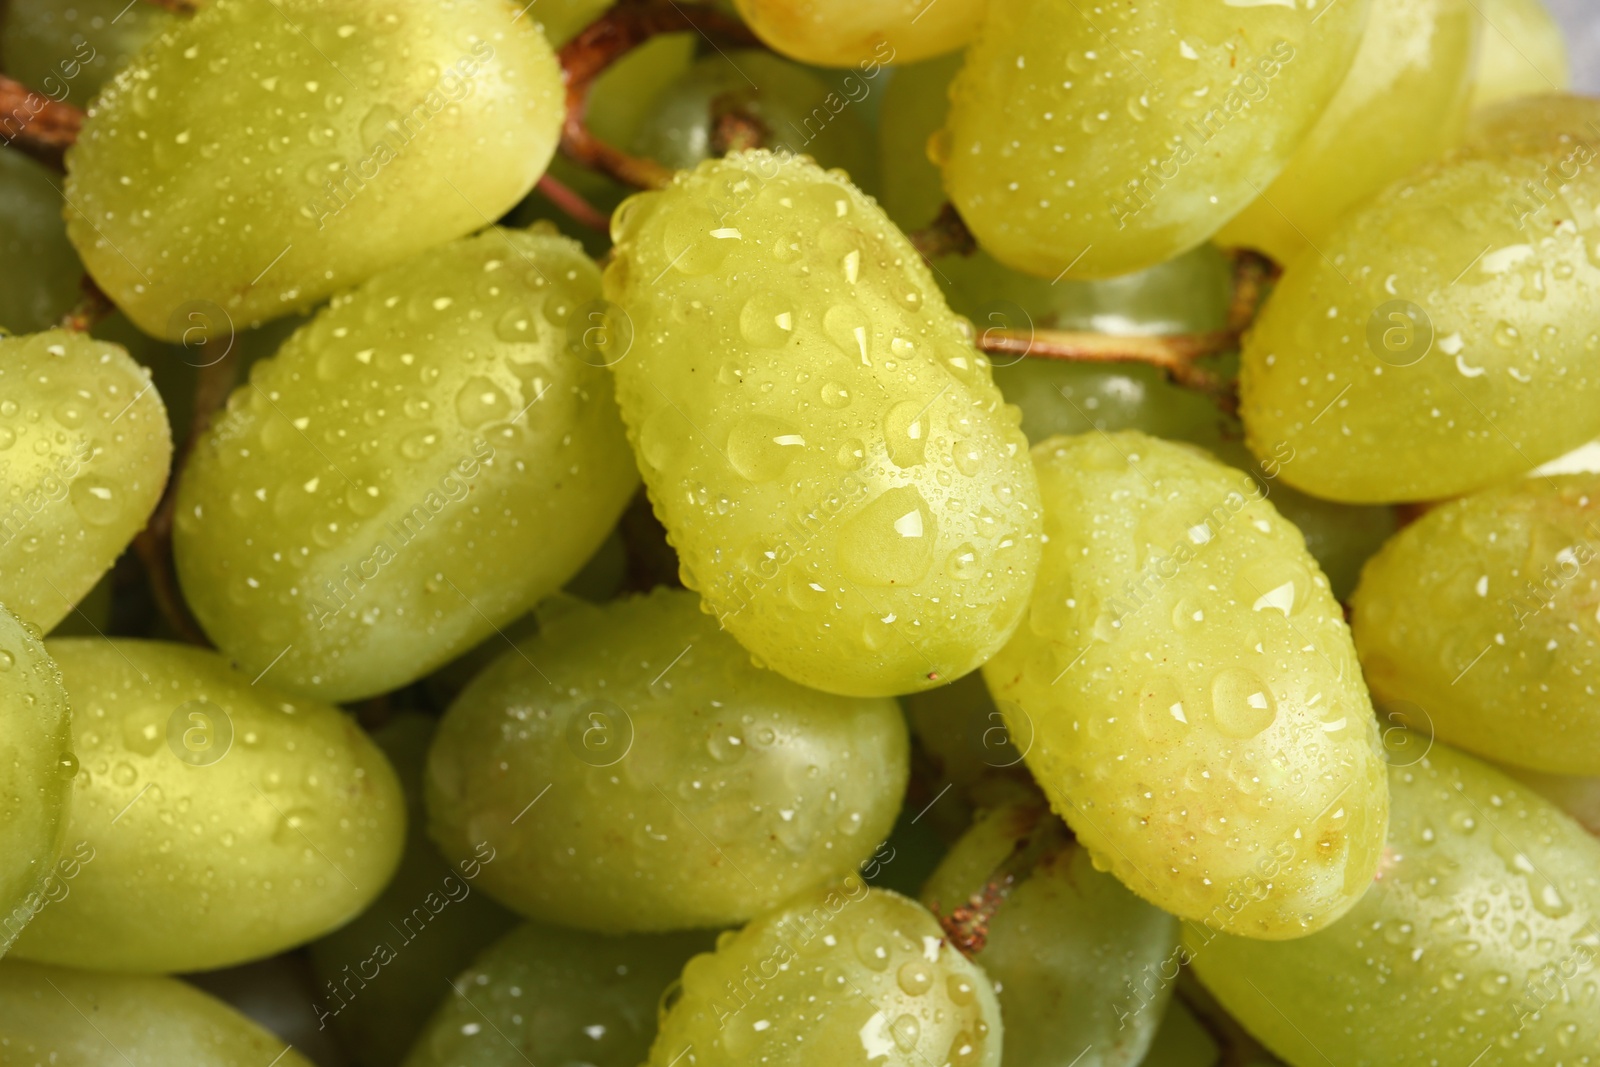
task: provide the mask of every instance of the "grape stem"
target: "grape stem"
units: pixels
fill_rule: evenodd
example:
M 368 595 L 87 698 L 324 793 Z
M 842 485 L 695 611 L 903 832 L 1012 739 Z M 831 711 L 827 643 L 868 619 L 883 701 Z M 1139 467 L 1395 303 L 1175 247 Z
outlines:
M 103 292 L 89 275 L 85 274 L 81 280 L 82 295 L 76 305 L 63 316 L 60 326 L 65 329 L 80 333 L 86 333 L 116 309 L 109 297 Z
M 609 216 L 592 205 L 579 193 L 547 172 L 537 181 L 537 189 L 557 207 L 576 222 L 603 233 L 609 233 Z
M 672 0 L 621 0 L 559 50 L 565 85 L 567 110 L 560 141 L 561 151 L 578 164 L 603 173 L 624 184 L 641 189 L 660 189 L 669 183 L 675 171 L 654 160 L 631 155 L 603 141 L 587 127 L 588 96 L 600 74 L 633 49 L 657 35 L 694 30 L 708 39 L 720 38 L 742 46 L 757 46 L 761 44 L 740 21 L 705 5 L 676 3 Z
M 75 141 L 83 122 L 85 112 L 73 105 L 53 100 L 0 73 L 0 141 L 57 171 L 64 171 L 64 153 Z
M 1036 868 L 1054 858 L 1071 845 L 1072 839 L 1064 825 L 1050 813 L 1048 806 L 1042 803 L 1021 808 L 1019 816 L 1023 823 L 1012 850 L 995 868 L 976 893 L 946 914 L 936 901 L 932 909 L 951 944 L 969 958 L 977 956 L 986 946 L 991 922 L 1015 888 L 1027 879 Z

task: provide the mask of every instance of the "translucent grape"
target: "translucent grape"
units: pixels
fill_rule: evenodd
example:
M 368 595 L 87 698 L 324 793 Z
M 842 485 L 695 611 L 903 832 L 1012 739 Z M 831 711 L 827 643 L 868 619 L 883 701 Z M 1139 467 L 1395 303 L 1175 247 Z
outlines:
M 0 12 L 0 67 L 11 77 L 49 98 L 85 107 L 139 48 L 178 20 L 173 13 L 155 4 L 145 3 L 129 8 L 126 0 L 10 0 Z
M 61 215 L 62 203 L 55 180 L 42 166 L 15 150 L 0 152 L 0 326 L 18 334 L 44 330 L 56 325 L 78 300 L 83 268 L 69 241 Z
M 1600 697 L 1593 692 L 1593 675 L 1600 667 L 1596 613 L 1600 606 L 1600 531 L 1594 516 L 1600 505 L 1600 475 L 1573 475 L 1520 481 L 1439 506 L 1398 533 L 1367 566 L 1352 602 L 1352 627 L 1366 677 L 1376 698 L 1412 726 L 1485 757 L 1552 773 L 1600 775 Z
M 952 88 L 952 106 L 937 148 L 949 196 L 985 251 L 1015 269 L 1047 277 L 1104 278 L 1153 266 L 1199 244 L 1245 207 L 1284 168 L 1349 70 L 1367 16 L 1367 4 L 1195 3 L 1173 0 L 1085 9 L 1048 0 L 990 0 L 982 30 Z
M 1005 1026 L 1006 1067 L 1061 1067 L 1077 1056 L 1076 1067 L 1132 1067 L 1142 1061 L 1168 1003 L 1177 966 L 1177 921 L 1129 892 L 1112 876 L 1095 869 L 1086 850 L 1073 844 L 1056 823 L 1056 842 L 1026 877 L 1014 883 L 987 925 L 987 940 L 974 958 L 994 984 Z M 1055 822 L 1036 797 L 990 810 L 957 842 L 921 893 L 922 901 L 938 914 L 949 915 L 955 907 L 980 899 L 991 876 L 1015 854 L 1024 854 L 1037 839 L 1052 836 L 1042 822 Z
M 992 988 L 982 971 L 947 943 L 935 918 L 915 902 L 888 891 L 871 889 L 854 877 L 841 884 L 794 899 L 738 931 L 721 935 L 716 952 L 694 957 L 684 969 L 680 990 L 669 1000 L 646 1067 L 741 1067 L 757 1063 L 770 1067 L 925 1067 L 928 1063 L 953 1067 L 1000 1067 L 1003 1025 Z
M 524 613 L 572 576 L 603 540 L 634 491 L 636 473 L 600 357 L 587 338 L 607 329 L 594 266 L 571 241 L 546 234 L 496 229 L 437 249 L 342 296 L 288 340 L 274 358 L 257 366 L 192 456 L 179 488 L 175 543 L 178 573 L 189 604 L 210 637 L 252 673 L 270 669 L 276 685 L 329 700 L 351 700 L 398 688 L 446 662 Z
M 1285 263 L 1309 245 L 1318 247 L 1344 211 L 1451 147 L 1459 136 L 1466 114 L 1481 21 L 1474 0 L 1372 0 L 1372 14 L 1349 74 L 1277 179 L 1217 236 L 1220 243 L 1256 248 Z
M 1241 372 L 1241 410 L 1252 451 L 1265 459 L 1287 447 L 1295 458 L 1281 467 L 1284 481 L 1317 496 L 1351 503 L 1432 499 L 1480 489 L 1564 453 L 1600 434 L 1600 335 L 1593 320 L 1592 295 L 1600 279 L 1587 236 L 1572 224 L 1600 204 L 1600 172 L 1579 162 L 1593 156 L 1584 124 L 1600 118 L 1600 101 L 1567 101 L 1559 106 L 1532 97 L 1499 116 L 1500 136 L 1478 141 L 1465 154 L 1422 169 L 1347 216 L 1320 247 L 1324 254 L 1300 257 L 1290 266 L 1245 341 Z
M 198 303 L 220 306 L 241 328 L 302 308 L 435 245 L 479 228 L 526 195 L 552 156 L 563 109 L 559 70 L 541 32 L 508 0 L 401 0 L 378 9 L 354 0 L 216 0 L 151 41 L 102 93 L 68 157 L 69 235 L 101 288 L 148 334 L 176 340 L 186 327 L 185 312 Z
M 59 892 L 61 877 L 54 867 L 66 828 L 72 775 L 78 767 L 71 749 L 69 704 L 57 668 L 34 633 L 0 604 L 0 733 L 5 739 L 5 760 L 0 765 L 0 956 L 4 955 L 19 933 Z
M 787 56 L 819 66 L 875 68 L 885 64 L 915 62 L 962 47 L 975 36 L 984 17 L 985 0 L 758 0 L 733 0 L 741 16 L 765 43 Z
M 969 672 L 1002 643 L 1022 614 L 1038 553 L 1036 488 L 1015 411 L 1004 404 L 961 321 L 949 312 L 918 254 L 877 208 L 844 180 L 806 161 L 755 151 L 703 164 L 663 191 L 631 199 L 613 221 L 618 250 L 606 272 L 606 294 L 627 311 L 640 344 L 615 364 L 618 396 L 653 504 L 679 555 L 683 580 L 762 663 L 807 685 L 855 696 L 912 692 Z
M 1483 23 L 1471 104 L 1474 108 L 1522 96 L 1564 91 L 1571 86 L 1571 74 L 1565 41 L 1561 30 L 1542 0 L 1471 0 Z
M 609 937 L 526 922 L 492 945 L 459 977 L 452 976 L 451 988 L 405 1062 L 405 1067 L 525 1067 L 529 1064 L 582 1064 L 588 1067 L 636 1067 L 644 1061 L 656 1032 L 658 1003 L 691 955 L 710 948 L 710 936 L 703 933 Z
M 353 722 L 332 706 L 294 700 L 232 669 L 219 655 L 190 646 L 128 639 L 76 638 L 47 641 L 73 705 L 73 748 L 79 761 L 65 841 L 87 843 L 89 855 L 61 898 L 39 912 L 12 950 L 20 958 L 89 969 L 147 973 L 209 969 L 266 956 L 311 939 L 352 919 L 378 895 L 396 867 L 404 834 L 404 804 L 390 765 Z
M 603 932 L 649 931 L 729 925 L 854 869 L 888 833 L 899 808 L 909 768 L 905 724 L 893 700 L 839 698 L 797 685 L 751 665 L 747 654 L 683 590 L 662 590 L 599 607 L 563 597 L 541 608 L 539 637 L 518 642 L 472 683 L 451 706 L 430 754 L 427 797 L 431 832 L 449 859 L 467 858 L 482 841 L 491 843 L 499 858 L 484 867 L 480 885 L 521 914 Z
M 0 1045 L 0 1064 L 18 1067 L 48 1064 L 64 1067 L 145 1067 L 159 1064 L 176 1067 L 313 1067 L 301 1054 L 224 1003 L 186 983 L 170 978 L 97 973 L 9 961 L 0 964 L 0 1031 L 6 1038 Z
M 1357 900 L 1370 879 L 1382 846 L 1387 801 L 1375 722 L 1341 612 L 1297 531 L 1274 510 L 1248 478 L 1191 448 L 1125 432 L 1050 439 L 1033 450 L 1045 500 L 1047 548 L 1027 624 L 984 669 L 985 679 L 1036 779 L 1085 846 L 1128 887 L 1169 912 L 1243 935 L 1274 939 L 1302 936 L 1333 921 Z
M 1185 941 L 1198 977 L 1252 1033 L 1293 1067 L 1325 1067 L 1331 1054 L 1342 1067 L 1391 1067 L 1396 1064 L 1538 1062 L 1582 1064 L 1600 1047 L 1600 1017 L 1592 1010 L 1600 991 L 1594 964 L 1600 915 L 1600 843 L 1531 791 L 1480 762 L 1436 743 L 1424 759 L 1408 756 L 1390 769 L 1392 824 L 1378 876 L 1358 905 L 1341 921 L 1311 937 L 1276 944 L 1184 929 Z
M 166 484 L 172 447 L 165 409 L 149 374 L 120 347 L 63 329 L 24 337 L 0 337 L 0 600 L 21 618 L 45 631 L 53 628 L 89 592 L 146 523 Z

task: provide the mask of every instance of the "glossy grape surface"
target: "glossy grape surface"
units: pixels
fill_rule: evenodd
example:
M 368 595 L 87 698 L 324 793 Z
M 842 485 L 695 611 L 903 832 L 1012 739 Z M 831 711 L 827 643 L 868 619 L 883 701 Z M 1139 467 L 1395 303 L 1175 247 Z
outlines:
M 844 67 L 913 62 L 960 48 L 972 40 L 983 20 L 986 4 L 980 0 L 733 0 L 740 14 L 763 41 L 779 52 L 813 65 Z
M 637 344 L 615 363 L 618 397 L 654 507 L 680 557 L 682 577 L 730 632 L 764 664 L 808 685 L 854 696 L 912 692 L 971 671 L 1002 643 L 1022 614 L 1038 555 L 1037 491 L 1015 410 L 1005 405 L 961 321 L 950 313 L 918 254 L 873 203 L 840 177 L 803 160 L 755 151 L 708 163 L 678 176 L 671 188 L 630 200 L 612 222 L 618 250 L 606 273 L 606 293 L 628 314 Z
M 1027 622 L 984 670 L 985 679 L 1035 777 L 1083 844 L 1130 889 L 1176 915 L 1248 936 L 1276 939 L 1303 936 L 1332 922 L 1358 899 L 1379 860 L 1387 805 L 1375 723 L 1343 616 L 1299 533 L 1266 502 L 1246 476 L 1191 448 L 1126 431 L 1047 440 L 1033 450 L 1045 500 L 1047 549 Z
M 901 712 L 891 699 L 837 698 L 751 666 L 748 656 L 684 590 L 660 590 L 600 607 L 563 597 L 540 610 L 540 634 L 505 652 L 458 697 L 443 722 L 429 757 L 427 792 L 431 832 L 449 859 L 465 858 L 486 841 L 499 856 L 481 874 L 481 886 L 524 915 L 607 933 L 729 926 L 854 869 L 886 837 L 899 809 L 907 775 L 907 737 Z
M 573 242 L 545 233 L 495 230 L 439 248 L 338 298 L 250 375 L 193 455 L 180 484 L 175 535 L 178 574 L 195 616 L 217 644 L 253 672 L 268 669 L 279 686 L 329 700 L 350 700 L 392 690 L 434 669 L 517 618 L 571 577 L 604 539 L 634 490 L 636 473 L 601 361 L 583 342 L 598 307 L 598 273 Z
M 93 857 L 70 882 L 68 895 L 41 911 L 12 950 L 17 957 L 96 970 L 138 972 L 205 970 L 274 954 L 340 926 L 367 907 L 394 872 L 404 834 L 404 805 L 392 768 L 352 720 L 331 706 L 295 700 L 233 669 L 217 654 L 182 644 L 98 638 L 49 640 L 45 647 L 59 665 L 73 708 L 73 746 L 78 762 L 66 842 L 87 842 Z

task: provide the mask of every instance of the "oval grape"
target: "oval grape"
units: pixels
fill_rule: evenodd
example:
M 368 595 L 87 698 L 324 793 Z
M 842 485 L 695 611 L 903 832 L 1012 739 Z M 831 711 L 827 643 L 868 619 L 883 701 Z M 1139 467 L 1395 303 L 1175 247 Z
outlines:
M 733 0 L 741 16 L 764 42 L 782 54 L 815 65 L 828 67 L 873 66 L 913 62 L 957 49 L 968 43 L 978 31 L 984 16 L 985 0 L 757 0 Z

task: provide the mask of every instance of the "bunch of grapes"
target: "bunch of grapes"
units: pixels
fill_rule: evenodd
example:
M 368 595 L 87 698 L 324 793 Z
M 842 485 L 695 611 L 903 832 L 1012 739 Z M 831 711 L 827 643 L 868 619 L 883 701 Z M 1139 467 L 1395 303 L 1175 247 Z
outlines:
M 769 0 L 0 0 L 0 1067 L 1497 1067 L 1600 1067 L 1600 460 L 1600 101 L 1573 93 L 1561 30 L 1536 0 Z

